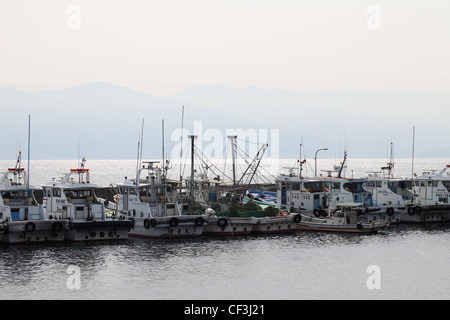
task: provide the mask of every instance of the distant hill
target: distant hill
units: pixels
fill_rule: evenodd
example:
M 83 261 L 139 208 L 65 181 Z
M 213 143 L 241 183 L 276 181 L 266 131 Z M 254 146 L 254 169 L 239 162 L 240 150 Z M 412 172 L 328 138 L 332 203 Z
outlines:
M 426 157 L 450 157 L 450 143 L 448 139 L 450 128 L 447 123 L 450 115 L 450 97 L 425 94 L 351 91 L 308 94 L 275 89 L 269 90 L 253 87 L 236 89 L 220 86 L 199 86 L 191 88 L 169 98 L 161 98 L 104 82 L 98 82 L 54 91 L 25 92 L 6 87 L 0 88 L 0 108 L 2 121 L 0 127 L 0 159 L 14 159 L 18 149 L 26 150 L 28 114 L 32 119 L 32 153 L 34 158 L 45 159 L 68 159 L 77 158 L 79 141 L 82 154 L 90 158 L 119 159 L 136 157 L 138 140 L 141 130 L 141 120 L 145 118 L 143 154 L 145 158 L 160 158 L 162 150 L 161 140 L 161 120 L 165 120 L 165 138 L 166 154 L 179 142 L 170 140 L 174 130 L 181 127 L 181 107 L 185 106 L 185 129 L 193 133 L 194 120 L 201 120 L 203 132 L 212 128 L 226 135 L 226 129 L 261 130 L 279 129 L 279 155 L 283 158 L 295 158 L 299 156 L 299 145 L 303 141 L 303 154 L 312 159 L 317 149 L 327 147 L 328 151 L 319 153 L 321 158 L 341 158 L 344 150 L 348 148 L 349 156 L 355 158 L 386 158 L 392 137 L 396 157 L 411 157 L 412 127 L 416 125 L 416 154 Z M 203 147 L 209 143 L 205 139 Z

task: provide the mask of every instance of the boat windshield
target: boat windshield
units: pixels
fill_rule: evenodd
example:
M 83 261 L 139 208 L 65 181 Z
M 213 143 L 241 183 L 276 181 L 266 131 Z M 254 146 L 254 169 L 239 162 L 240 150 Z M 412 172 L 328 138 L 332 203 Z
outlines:
M 447 191 L 450 191 L 450 181 L 442 181 L 443 185 L 446 187 Z
M 3 191 L 2 190 L 1 195 L 5 203 L 9 203 L 11 205 L 26 205 L 26 200 L 28 195 L 28 191 L 26 190 L 18 190 L 16 191 Z M 31 198 L 31 193 L 32 191 L 30 189 L 30 196 Z
M 323 192 L 327 191 L 323 182 L 319 181 L 316 181 L 312 182 L 305 182 L 304 185 L 305 189 L 312 193 L 319 192 Z

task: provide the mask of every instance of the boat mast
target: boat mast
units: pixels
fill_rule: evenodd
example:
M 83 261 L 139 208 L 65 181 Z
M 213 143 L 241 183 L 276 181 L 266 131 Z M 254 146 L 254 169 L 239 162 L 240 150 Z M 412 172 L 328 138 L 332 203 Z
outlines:
M 411 178 L 414 179 L 414 162 L 415 146 L 415 126 L 413 126 L 413 135 L 412 152 L 412 167 Z
M 189 137 L 191 140 L 191 177 L 190 196 L 192 202 L 194 199 L 194 158 L 195 146 L 195 142 L 194 142 L 197 137 L 197 135 L 188 135 L 188 139 Z
M 144 122 L 144 117 L 142 120 L 142 125 L 140 138 L 138 141 L 137 159 L 136 174 L 136 183 L 135 181 L 136 189 L 136 193 L 137 195 L 139 191 L 140 175 L 140 164 L 142 160 L 142 154 L 143 142 Z
M 30 137 L 31 121 L 31 117 L 29 114 L 28 131 L 28 160 L 27 167 L 28 165 L 27 172 L 27 203 L 26 216 L 26 220 L 28 220 L 29 204 L 30 193 L 29 182 L 29 178 L 30 170 L 29 172 L 30 164 Z
M 181 144 L 180 155 L 180 181 L 182 181 L 182 165 L 183 147 L 183 141 L 184 123 L 184 104 L 182 107 L 182 113 L 181 130 L 181 141 L 180 146 Z
M 237 137 L 236 135 L 230 135 L 226 136 L 230 139 L 232 150 L 232 162 L 233 180 L 233 187 L 237 186 L 236 185 L 236 163 L 235 165 L 236 158 L 235 141 Z
M 339 171 L 338 174 L 338 176 L 336 177 L 341 178 L 342 176 L 342 172 L 344 168 L 347 157 L 347 151 L 344 151 L 344 158 Z

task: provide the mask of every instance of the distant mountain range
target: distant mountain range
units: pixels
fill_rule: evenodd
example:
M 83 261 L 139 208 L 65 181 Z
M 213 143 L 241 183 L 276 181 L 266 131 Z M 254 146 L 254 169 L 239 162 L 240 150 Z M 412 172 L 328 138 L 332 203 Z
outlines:
M 279 142 L 277 146 L 281 158 L 299 158 L 299 145 L 303 143 L 302 156 L 312 159 L 317 149 L 326 148 L 330 150 L 319 153 L 321 158 L 341 158 L 345 149 L 351 158 L 386 158 L 389 153 L 389 144 L 393 140 L 395 157 L 411 157 L 412 143 L 412 128 L 416 125 L 416 157 L 450 157 L 450 147 L 449 134 L 450 96 L 412 93 L 374 92 L 359 92 L 351 91 L 308 94 L 276 89 L 270 90 L 253 87 L 235 89 L 222 86 L 195 86 L 169 98 L 161 98 L 104 82 L 99 82 L 55 91 L 27 92 L 5 87 L 0 88 L 0 108 L 2 121 L 0 125 L 0 159 L 13 159 L 18 149 L 26 149 L 28 114 L 32 118 L 31 142 L 33 158 L 42 159 L 76 159 L 79 145 L 81 154 L 91 158 L 118 159 L 135 158 L 141 129 L 141 121 L 145 118 L 143 152 L 144 158 L 161 158 L 162 148 L 162 118 L 165 126 L 165 150 L 167 155 L 179 141 L 171 139 L 172 133 L 182 125 L 181 109 L 185 106 L 184 128 L 194 133 L 194 121 L 201 121 L 202 132 L 222 132 L 225 139 L 227 129 L 241 129 L 248 132 L 279 130 Z M 203 147 L 211 143 L 204 136 Z

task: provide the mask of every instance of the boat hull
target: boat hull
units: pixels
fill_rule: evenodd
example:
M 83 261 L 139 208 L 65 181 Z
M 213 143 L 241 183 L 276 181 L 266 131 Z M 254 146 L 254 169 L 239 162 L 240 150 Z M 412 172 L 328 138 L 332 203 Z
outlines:
M 77 242 L 84 241 L 102 241 L 123 240 L 127 240 L 129 232 L 133 225 L 133 222 L 128 220 L 112 220 L 110 221 L 106 220 L 104 221 L 71 221 L 69 224 L 69 230 L 65 232 L 64 240 Z
M 203 235 L 210 236 L 244 236 L 252 234 L 254 223 L 255 218 L 227 217 L 208 217 L 207 221 L 208 223 L 203 230 Z
M 288 215 L 286 216 L 268 217 L 258 218 L 253 227 L 252 233 L 257 234 L 274 234 L 291 233 L 295 233 L 296 229 L 296 224 L 294 220 L 295 215 Z
M 360 227 L 358 229 L 358 225 L 334 225 L 322 223 L 306 222 L 301 222 L 296 225 L 296 230 L 301 231 L 327 232 L 346 233 L 359 233 L 359 234 L 363 233 L 367 234 L 368 233 L 376 233 L 381 230 L 385 228 L 390 224 L 384 223 L 360 224 Z
M 202 236 L 204 226 L 206 220 L 201 216 L 174 216 L 170 217 L 157 217 L 149 219 L 150 218 L 133 218 L 134 224 L 133 228 L 129 232 L 129 237 L 146 238 L 174 238 L 197 237 Z
M 437 211 L 427 211 L 429 212 L 424 212 L 417 214 L 415 214 L 411 215 L 407 213 L 403 213 L 401 219 L 401 223 L 439 223 L 448 222 L 449 220 L 449 215 L 447 212 Z
M 38 221 L 16 221 L 8 222 L 7 226 L 3 228 L 0 234 L 0 242 L 10 244 L 33 243 L 39 243 L 62 242 L 64 239 L 65 233 L 68 229 L 68 221 L 36 220 Z

